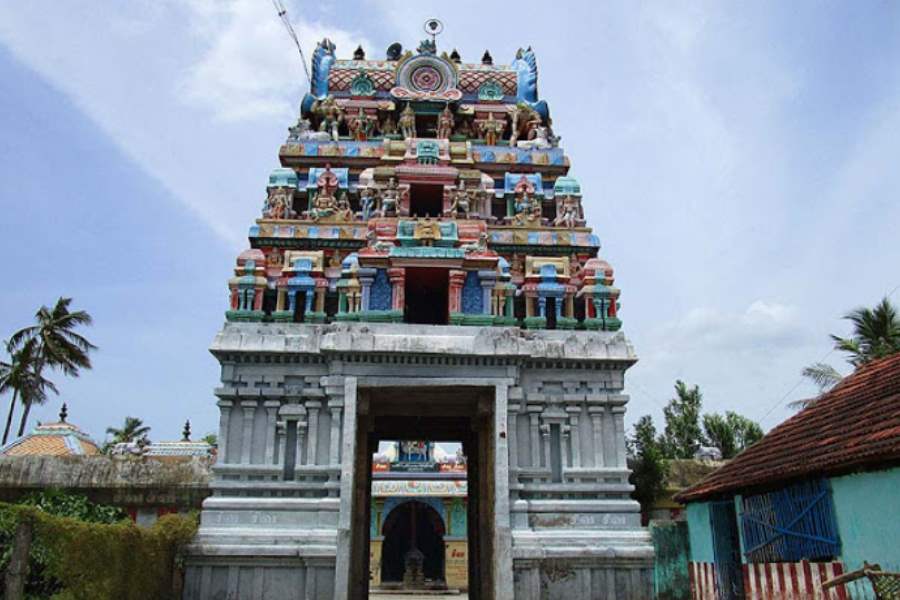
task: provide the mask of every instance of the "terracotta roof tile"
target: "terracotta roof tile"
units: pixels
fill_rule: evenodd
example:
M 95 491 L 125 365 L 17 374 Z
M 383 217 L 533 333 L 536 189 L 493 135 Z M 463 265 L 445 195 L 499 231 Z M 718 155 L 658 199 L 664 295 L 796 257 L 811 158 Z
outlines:
M 680 502 L 694 501 L 717 495 L 767 486 L 783 481 L 819 475 L 837 474 L 900 463 L 900 353 L 862 366 L 813 404 L 774 428 L 760 441 L 699 483 L 676 496 Z

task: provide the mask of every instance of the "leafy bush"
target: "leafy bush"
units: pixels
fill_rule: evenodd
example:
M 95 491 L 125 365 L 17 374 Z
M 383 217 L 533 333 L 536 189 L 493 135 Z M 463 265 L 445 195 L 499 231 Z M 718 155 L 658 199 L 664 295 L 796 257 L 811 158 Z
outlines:
M 26 591 L 29 597 L 62 600 L 158 600 L 172 597 L 174 576 L 180 551 L 193 537 L 197 526 L 196 516 L 166 515 L 150 528 L 139 527 L 129 520 L 118 519 L 118 509 L 94 505 L 69 493 L 53 497 L 46 497 L 29 505 L 0 504 L 0 543 L 10 541 L 17 523 L 24 518 L 34 523 L 34 538 L 30 560 L 31 573 Z M 5 543 L 0 561 L 0 568 L 4 567 L 9 556 L 9 544 Z M 57 517 L 45 508 L 69 514 Z M 79 517 L 92 516 L 94 523 Z

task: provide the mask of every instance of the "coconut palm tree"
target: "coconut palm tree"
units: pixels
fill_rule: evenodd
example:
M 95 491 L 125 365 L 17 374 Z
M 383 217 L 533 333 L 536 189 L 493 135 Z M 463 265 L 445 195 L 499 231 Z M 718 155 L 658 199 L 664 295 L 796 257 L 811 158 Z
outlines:
M 44 368 L 59 369 L 66 375 L 77 377 L 82 369 L 91 369 L 89 352 L 97 348 L 74 330 L 77 326 L 92 324 L 92 317 L 86 311 L 70 311 L 71 298 L 60 297 L 52 309 L 42 305 L 35 315 L 36 324 L 19 330 L 11 338 L 9 344 L 11 348 L 19 348 L 30 342 L 34 342 L 34 372 L 40 380 Z M 34 398 L 27 401 L 23 398 L 25 409 L 20 422 L 19 437 L 23 434 Z
M 129 416 L 125 418 L 123 426 L 120 428 L 109 427 L 105 432 L 113 437 L 107 444 L 110 447 L 118 443 L 128 443 L 137 441 L 145 438 L 152 428 L 145 426 L 141 419 Z
M 881 302 L 872 309 L 862 307 L 849 312 L 844 318 L 852 322 L 854 331 L 850 338 L 843 338 L 835 335 L 831 336 L 835 344 L 836 349 L 849 354 L 848 362 L 857 367 L 872 360 L 885 357 L 900 351 L 900 318 L 895 308 L 886 296 Z
M 11 354 L 10 362 L 0 361 L 0 394 L 12 390 L 12 396 L 1 445 L 5 445 L 8 440 L 17 398 L 26 406 L 33 403 L 42 404 L 46 399 L 48 390 L 59 393 L 53 383 L 39 375 L 35 370 L 35 355 L 36 343 L 32 340 L 27 342 L 17 351 L 12 351 L 11 347 L 7 346 L 7 351 Z

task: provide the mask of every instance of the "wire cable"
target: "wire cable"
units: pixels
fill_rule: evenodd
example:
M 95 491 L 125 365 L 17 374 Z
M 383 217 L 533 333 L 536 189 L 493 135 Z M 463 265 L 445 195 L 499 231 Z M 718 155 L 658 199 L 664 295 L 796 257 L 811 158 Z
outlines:
M 285 6 L 281 0 L 272 0 L 273 5 L 281 22 L 282 22 L 298 50 L 306 77 L 311 88 L 311 78 L 301 43 L 292 25 Z

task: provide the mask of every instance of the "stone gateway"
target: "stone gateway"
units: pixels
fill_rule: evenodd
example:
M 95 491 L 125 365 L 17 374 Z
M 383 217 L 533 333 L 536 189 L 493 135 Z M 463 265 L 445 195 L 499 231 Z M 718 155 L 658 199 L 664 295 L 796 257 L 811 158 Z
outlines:
M 580 183 L 568 175 L 569 162 L 552 130 L 547 103 L 537 97 L 537 67 L 532 49 L 520 50 L 511 65 L 495 65 L 487 52 L 479 63 L 464 63 L 457 52 L 438 54 L 433 40 L 425 40 L 414 53 L 392 44 L 386 59 L 369 60 L 359 48 L 351 60 L 336 60 L 334 44 L 324 39 L 314 52 L 311 87 L 268 182 L 261 217 L 250 229 L 250 248 L 238 256 L 225 323 L 210 349 L 221 365 L 219 455 L 198 533 L 186 560 L 185 599 L 361 600 L 384 573 L 416 583 L 435 573 L 467 574 L 469 599 L 482 600 L 581 598 L 650 599 L 653 550 L 628 482 L 624 428 L 624 373 L 637 359 L 622 330 L 612 267 L 598 256 L 599 240 L 584 223 Z M 396 511 L 411 549 L 380 552 L 388 537 L 373 545 L 373 494 L 373 456 L 382 441 L 397 441 L 410 462 L 436 442 L 459 442 L 466 466 L 467 501 L 456 508 L 466 531 L 443 538 L 447 526 L 422 499 Z M 417 522 L 436 529 L 440 563 L 415 547 Z

